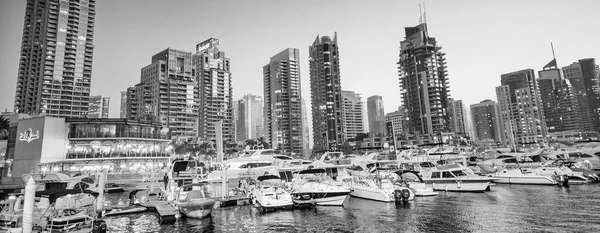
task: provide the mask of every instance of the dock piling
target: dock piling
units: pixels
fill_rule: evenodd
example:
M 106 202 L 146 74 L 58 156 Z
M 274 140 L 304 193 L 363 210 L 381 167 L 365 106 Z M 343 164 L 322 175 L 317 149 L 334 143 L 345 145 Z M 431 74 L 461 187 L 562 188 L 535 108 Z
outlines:
M 31 178 L 30 178 L 25 187 L 25 194 L 23 214 L 23 233 L 31 233 L 33 229 L 33 217 L 35 197 L 36 187 L 35 181 Z

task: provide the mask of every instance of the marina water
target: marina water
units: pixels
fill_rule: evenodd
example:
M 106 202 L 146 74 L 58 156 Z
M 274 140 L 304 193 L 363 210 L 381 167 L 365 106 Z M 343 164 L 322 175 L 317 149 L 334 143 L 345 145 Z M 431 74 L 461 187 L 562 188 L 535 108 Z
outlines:
M 215 209 L 210 219 L 182 219 L 172 225 L 160 225 L 156 214 L 148 213 L 106 218 L 110 232 L 600 232 L 600 185 L 591 185 L 573 185 L 569 188 L 554 186 L 497 185 L 491 187 L 491 191 L 482 193 L 464 193 L 442 192 L 437 196 L 427 197 L 418 197 L 407 205 L 398 205 L 354 198 L 349 198 L 343 207 L 329 207 L 319 206 L 314 209 L 283 211 L 262 214 L 250 205 Z M 127 193 L 114 195 L 109 193 L 109 198 L 115 203 L 120 199 L 127 202 Z

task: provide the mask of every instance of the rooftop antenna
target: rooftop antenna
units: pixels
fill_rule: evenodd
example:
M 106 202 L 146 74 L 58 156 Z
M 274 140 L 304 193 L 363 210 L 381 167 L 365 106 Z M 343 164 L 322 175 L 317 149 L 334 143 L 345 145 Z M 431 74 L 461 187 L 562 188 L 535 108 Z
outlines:
M 423 16 L 422 18 L 423 14 L 422 16 L 421 4 L 419 4 L 419 11 L 420 15 L 419 20 L 419 24 L 424 23 L 422 22 L 423 20 Z
M 558 68 L 558 64 L 557 64 L 554 50 L 552 41 L 551 43 L 551 47 L 554 61 L 555 61 L 557 69 Z
M 427 23 L 426 16 L 426 12 L 425 3 L 423 3 L 423 19 L 424 23 Z

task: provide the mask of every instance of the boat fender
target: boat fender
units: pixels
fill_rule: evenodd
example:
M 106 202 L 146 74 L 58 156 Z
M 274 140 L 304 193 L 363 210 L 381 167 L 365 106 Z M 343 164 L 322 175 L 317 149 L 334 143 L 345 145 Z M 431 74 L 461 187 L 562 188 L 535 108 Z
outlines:
M 457 182 L 458 189 L 462 188 L 461 187 L 461 182 L 459 179 Z

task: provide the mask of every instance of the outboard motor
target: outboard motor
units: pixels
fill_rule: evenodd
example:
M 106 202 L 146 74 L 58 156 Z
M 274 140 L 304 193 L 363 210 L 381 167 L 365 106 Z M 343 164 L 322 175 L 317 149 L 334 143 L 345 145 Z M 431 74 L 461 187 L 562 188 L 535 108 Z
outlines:
M 569 187 L 569 182 L 568 184 L 569 178 L 567 175 L 564 175 L 562 181 L 562 185 L 565 187 Z
M 408 203 L 408 202 L 410 198 L 410 191 L 407 189 L 403 189 L 402 191 L 403 197 L 403 201 L 404 203 Z
M 103 220 L 95 220 L 93 223 L 93 228 L 92 232 L 95 233 L 106 233 L 107 231 L 107 226 L 105 221 Z
M 410 191 L 407 189 L 403 189 L 401 190 L 395 190 L 394 193 L 394 197 L 396 205 L 400 204 L 404 204 L 408 203 L 410 196 Z

